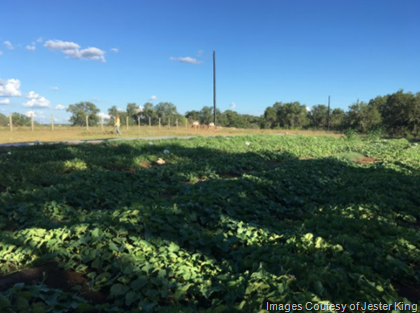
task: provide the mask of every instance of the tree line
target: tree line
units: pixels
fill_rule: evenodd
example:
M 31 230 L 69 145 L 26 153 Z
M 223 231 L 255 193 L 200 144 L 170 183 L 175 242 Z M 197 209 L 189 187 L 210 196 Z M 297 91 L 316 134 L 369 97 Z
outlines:
M 420 92 L 415 94 L 400 90 L 395 93 L 376 97 L 366 102 L 358 101 L 350 105 L 347 111 L 339 108 L 330 109 L 324 104 L 314 105 L 309 111 L 307 106 L 297 101 L 284 103 L 279 101 L 266 108 L 263 115 L 257 116 L 246 114 L 240 114 L 232 110 L 221 111 L 216 108 L 217 125 L 225 127 L 265 129 L 298 129 L 331 130 L 341 132 L 350 129 L 360 133 L 367 133 L 373 131 L 380 131 L 385 134 L 397 136 L 420 137 Z M 140 111 L 137 103 L 128 103 L 125 110 L 119 110 L 115 105 L 108 109 L 108 115 L 112 118 L 105 121 L 109 125 L 113 125 L 113 119 L 118 113 L 123 124 L 128 120 L 129 125 L 146 124 L 157 125 L 160 118 L 162 125 L 174 124 L 176 120 L 183 125 L 187 119 L 191 124 L 194 120 L 206 125 L 213 122 L 213 107 L 205 106 L 200 110 L 187 111 L 184 115 L 180 114 L 174 104 L 169 102 L 161 102 L 155 105 L 149 102 L 144 104 Z M 67 106 L 67 112 L 71 112 L 70 123 L 74 125 L 86 126 L 86 116 L 88 116 L 88 124 L 93 126 L 101 123 L 100 110 L 92 102 L 81 102 Z M 17 126 L 30 126 L 30 118 L 23 114 L 12 113 L 13 124 Z M 0 113 L 0 125 L 6 126 L 9 122 L 9 118 Z
M 285 103 L 277 102 L 272 106 L 265 109 L 262 128 L 311 129 L 328 129 L 338 131 L 343 131 L 348 129 L 352 129 L 360 133 L 367 133 L 373 131 L 380 131 L 385 134 L 396 136 L 415 137 L 420 137 L 420 92 L 415 94 L 399 90 L 397 92 L 383 96 L 378 96 L 368 102 L 357 102 L 350 105 L 347 112 L 338 108 L 328 110 L 327 106 L 322 104 L 314 105 L 309 112 L 306 106 L 297 102 Z

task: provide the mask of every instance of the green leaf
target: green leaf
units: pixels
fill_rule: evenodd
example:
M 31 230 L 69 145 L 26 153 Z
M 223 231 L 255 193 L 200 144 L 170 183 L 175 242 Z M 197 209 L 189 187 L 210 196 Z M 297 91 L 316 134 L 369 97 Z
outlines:
M 7 298 L 0 294 L 0 310 L 6 309 L 7 308 L 11 306 L 10 302 Z
M 133 291 L 129 291 L 126 295 L 125 300 L 126 305 L 129 306 L 135 301 L 139 299 L 140 299 L 140 294 Z
M 126 293 L 128 291 L 129 287 L 121 284 L 113 284 L 110 291 L 112 297 L 117 297 L 122 295 Z
M 134 290 L 138 290 L 145 286 L 148 282 L 148 280 L 146 276 L 142 276 L 132 282 L 130 285 L 130 287 Z
M 175 252 L 179 251 L 180 247 L 176 244 L 173 242 L 171 242 L 168 248 L 169 251 L 171 252 Z
M 118 247 L 112 242 L 110 242 L 109 245 L 109 249 L 113 251 L 119 251 Z

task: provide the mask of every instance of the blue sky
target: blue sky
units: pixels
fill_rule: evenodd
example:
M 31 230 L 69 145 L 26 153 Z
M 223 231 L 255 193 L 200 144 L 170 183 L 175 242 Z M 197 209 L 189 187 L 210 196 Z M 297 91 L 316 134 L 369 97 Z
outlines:
M 309 106 L 326 103 L 331 94 L 331 107 L 346 109 L 358 99 L 364 101 L 402 89 L 413 92 L 420 92 L 420 1 L 416 0 L 292 1 L 272 0 L 256 1 L 240 0 L 166 1 L 92 0 L 86 1 L 28 0 L 0 1 L 0 113 L 35 111 L 35 117 L 49 119 L 52 113 L 60 122 L 70 118 L 64 107 L 84 100 L 94 102 L 105 114 L 112 105 L 125 109 L 128 102 L 135 102 L 140 105 L 149 102 L 173 102 L 181 113 L 213 105 L 212 78 L 212 51 L 216 50 L 217 64 L 217 106 L 223 111 L 234 107 L 237 112 L 259 115 L 276 102 L 298 101 Z

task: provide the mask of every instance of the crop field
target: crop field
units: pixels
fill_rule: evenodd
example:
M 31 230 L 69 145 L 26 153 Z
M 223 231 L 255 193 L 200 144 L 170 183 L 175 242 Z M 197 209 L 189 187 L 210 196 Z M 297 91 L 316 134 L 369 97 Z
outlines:
M 420 296 L 420 147 L 406 140 L 354 139 L 327 137 L 254 135 L 153 141 L 143 140 L 69 146 L 62 144 L 0 149 L 0 312 L 265 312 L 270 304 L 318 304 L 389 303 L 400 302 L 418 304 Z M 359 311 L 347 307 L 346 312 Z

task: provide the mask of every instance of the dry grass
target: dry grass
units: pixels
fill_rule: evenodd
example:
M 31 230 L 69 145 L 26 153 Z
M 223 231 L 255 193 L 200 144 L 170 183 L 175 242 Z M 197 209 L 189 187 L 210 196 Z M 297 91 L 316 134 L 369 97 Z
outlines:
M 89 127 L 89 130 L 83 127 L 57 126 L 56 125 L 53 132 L 49 126 L 35 126 L 33 132 L 30 127 L 15 127 L 12 132 L 8 127 L 0 127 L 0 143 L 32 142 L 38 140 L 42 142 L 55 142 L 77 140 L 108 139 L 118 138 L 118 136 L 110 132 L 114 129 L 109 126 L 103 128 L 99 127 Z M 220 128 L 207 130 L 187 128 L 180 126 L 177 130 L 175 126 L 170 128 L 166 126 L 159 129 L 157 125 L 150 128 L 147 126 L 142 126 L 140 129 L 136 126 L 132 126 L 127 131 L 126 127 L 121 127 L 122 136 L 119 138 L 126 138 L 166 136 L 189 136 L 193 135 L 198 136 L 230 135 L 230 136 L 241 135 L 275 134 L 292 135 L 321 136 L 340 136 L 340 134 L 336 134 L 332 132 L 320 131 L 294 130 L 273 130 L 251 129 Z

